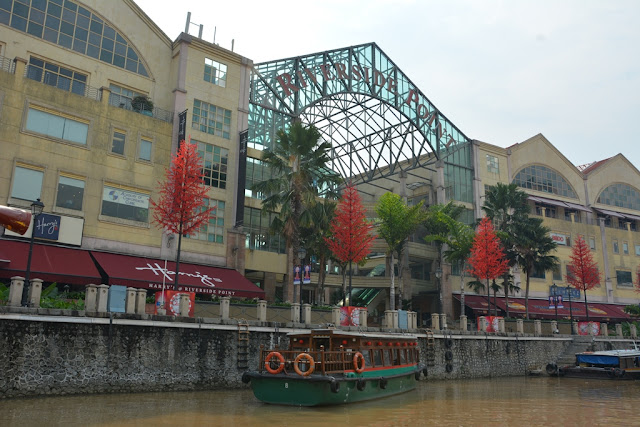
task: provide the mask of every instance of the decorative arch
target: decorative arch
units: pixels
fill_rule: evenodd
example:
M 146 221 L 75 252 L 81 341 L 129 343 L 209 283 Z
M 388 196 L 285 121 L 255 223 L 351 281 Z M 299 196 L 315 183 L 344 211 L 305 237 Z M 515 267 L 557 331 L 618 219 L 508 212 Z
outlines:
M 70 0 L 35 0 L 31 2 L 8 1 L 0 3 L 0 23 L 9 26 L 15 29 L 109 64 L 134 72 L 145 77 L 149 77 L 148 71 L 141 56 L 128 40 L 118 31 L 116 27 L 93 11 Z
M 437 109 L 420 90 L 374 42 L 351 47 L 258 64 L 254 66 L 251 84 L 248 146 L 257 149 L 270 147 L 278 129 L 286 129 L 293 119 L 300 119 L 306 124 L 313 124 L 319 129 L 325 140 L 332 143 L 332 170 L 357 182 L 368 182 L 432 164 L 442 158 L 447 169 L 462 167 L 468 172 L 473 170 L 470 152 L 470 140 Z M 467 176 L 471 185 L 472 173 L 447 173 L 447 176 Z
M 612 206 L 626 208 L 636 210 L 640 210 L 640 191 L 637 189 L 625 183 L 615 183 L 607 187 L 601 192 L 596 200 L 596 203 Z
M 577 199 L 578 198 L 575 191 L 566 179 L 558 172 L 546 166 L 536 164 L 527 166 L 520 170 L 515 176 L 512 182 L 523 188 L 554 194 L 560 196 Z

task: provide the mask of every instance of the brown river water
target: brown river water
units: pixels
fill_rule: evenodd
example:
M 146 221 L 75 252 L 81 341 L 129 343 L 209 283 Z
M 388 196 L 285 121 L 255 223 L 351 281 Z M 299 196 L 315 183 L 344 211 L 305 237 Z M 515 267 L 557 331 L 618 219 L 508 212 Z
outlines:
M 250 390 L 151 393 L 110 395 L 90 395 L 0 400 L 0 427 L 21 426 L 178 426 L 182 427 L 201 426 L 460 426 L 640 426 L 640 381 L 589 380 L 539 377 L 512 378 L 450 381 L 422 381 L 415 391 L 375 401 L 333 407 L 305 408 L 267 405 L 257 401 Z

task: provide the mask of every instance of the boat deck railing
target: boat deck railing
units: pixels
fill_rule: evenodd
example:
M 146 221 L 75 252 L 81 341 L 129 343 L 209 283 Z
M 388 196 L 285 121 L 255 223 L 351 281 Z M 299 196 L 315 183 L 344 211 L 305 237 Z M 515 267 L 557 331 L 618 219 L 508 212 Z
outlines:
M 354 370 L 354 357 L 357 352 L 347 349 L 337 351 L 315 350 L 311 350 L 303 352 L 299 350 L 270 350 L 262 348 L 260 355 L 260 373 L 266 370 L 265 363 L 270 353 L 275 352 L 279 353 L 282 357 L 284 361 L 284 366 L 283 373 L 295 373 L 294 366 L 297 360 L 298 365 L 302 371 L 306 371 L 311 363 L 306 357 L 298 357 L 302 354 L 307 354 L 312 358 L 314 366 L 314 372 L 323 375 L 341 373 Z M 273 370 L 277 370 L 281 361 L 277 356 L 272 356 L 269 361 L 269 365 Z

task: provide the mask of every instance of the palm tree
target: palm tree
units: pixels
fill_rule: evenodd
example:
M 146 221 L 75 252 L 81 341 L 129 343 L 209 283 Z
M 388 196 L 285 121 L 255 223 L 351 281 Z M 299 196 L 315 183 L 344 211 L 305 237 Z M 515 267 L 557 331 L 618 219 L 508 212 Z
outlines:
M 515 184 L 507 184 L 500 183 L 490 188 L 485 194 L 485 201 L 482 207 L 486 214 L 491 220 L 496 230 L 497 234 L 501 239 L 509 267 L 512 268 L 517 265 L 517 255 L 513 249 L 515 243 L 512 237 L 515 231 L 514 227 L 524 219 L 528 218 L 529 208 L 527 201 L 528 195 Z M 502 284 L 505 296 L 506 312 L 507 318 L 509 315 L 509 294 L 515 289 L 520 287 L 512 285 L 509 279 L 510 273 L 507 269 L 503 276 Z
M 526 275 L 525 300 L 526 314 L 526 318 L 529 319 L 528 300 L 530 285 L 530 276 L 534 269 L 537 271 L 549 271 L 554 269 L 559 263 L 558 258 L 550 253 L 557 250 L 557 245 L 549 235 L 550 229 L 542 224 L 543 220 L 540 218 L 525 218 L 514 225 L 514 234 L 512 236 L 514 243 L 513 249 L 516 254 L 516 260 Z
M 343 181 L 338 175 L 331 173 L 327 167 L 330 161 L 329 152 L 331 144 L 320 139 L 320 132 L 312 125 L 306 128 L 298 121 L 294 121 L 286 132 L 282 129 L 277 132 L 274 146 L 263 151 L 262 161 L 271 169 L 274 177 L 255 184 L 252 189 L 267 195 L 262 204 L 263 212 L 279 212 L 271 228 L 281 230 L 286 240 L 288 264 L 288 271 L 292 271 L 294 263 L 299 263 L 298 252 L 300 245 L 300 225 L 311 223 L 309 209 L 321 195 L 329 199 L 337 199 L 336 187 Z M 293 276 L 289 273 L 282 293 L 285 300 L 291 300 L 290 294 L 293 283 Z

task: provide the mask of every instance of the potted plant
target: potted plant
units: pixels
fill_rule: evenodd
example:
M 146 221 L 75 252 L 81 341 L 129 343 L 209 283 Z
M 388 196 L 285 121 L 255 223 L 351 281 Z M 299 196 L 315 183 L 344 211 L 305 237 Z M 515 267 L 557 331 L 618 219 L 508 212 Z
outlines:
M 152 116 L 153 112 L 153 107 L 154 107 L 153 103 L 146 95 L 140 95 L 133 98 L 131 102 L 132 109 L 137 112 L 147 115 Z

